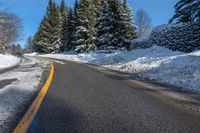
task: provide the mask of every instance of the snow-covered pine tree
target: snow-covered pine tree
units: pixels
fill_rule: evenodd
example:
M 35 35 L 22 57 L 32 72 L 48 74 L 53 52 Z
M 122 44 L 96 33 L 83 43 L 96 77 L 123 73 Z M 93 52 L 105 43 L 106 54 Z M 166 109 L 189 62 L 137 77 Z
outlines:
M 61 36 L 62 34 L 61 42 L 62 46 L 61 47 L 61 51 L 64 51 L 69 49 L 69 44 L 67 43 L 68 41 L 67 35 L 68 33 L 68 29 L 67 25 L 68 19 L 68 7 L 66 5 L 64 0 L 62 0 L 60 6 L 61 19 L 62 23 Z
M 49 33 L 51 37 L 51 42 L 49 46 L 48 47 L 48 48 L 51 54 L 52 53 L 57 53 L 61 51 L 61 46 L 62 46 L 61 42 L 62 34 L 61 29 L 62 31 L 62 22 L 60 13 L 59 8 L 56 4 L 56 3 L 51 0 L 50 1 L 49 3 L 52 3 L 49 5 L 49 9 L 47 11 L 47 18 L 51 28 L 51 32 Z
M 73 15 L 72 13 L 73 18 L 74 19 L 70 20 L 73 26 L 73 30 L 71 31 L 72 33 L 71 32 L 72 36 L 72 40 L 69 41 L 71 41 L 72 49 L 75 50 L 76 48 L 77 45 L 78 47 L 77 41 L 76 30 L 78 26 L 78 12 L 80 5 L 79 1 L 77 0 L 75 0 L 73 11 Z
M 120 16 L 123 9 L 123 7 L 121 1 L 122 0 L 108 0 L 108 2 L 110 6 L 112 14 L 112 18 L 114 19 L 114 23 L 112 24 L 114 28 L 113 35 L 114 35 L 112 41 L 112 45 L 116 48 L 118 48 L 122 46 L 123 44 L 123 43 L 120 38 L 121 36 L 120 34 L 122 26 L 121 28 L 121 16 Z
M 88 0 L 81 0 L 80 3 L 80 7 L 78 8 L 77 15 L 77 20 L 76 35 L 76 45 L 77 43 L 76 51 L 79 52 L 88 52 L 94 50 L 95 50 L 94 39 L 95 41 L 95 33 L 96 17 L 92 2 Z
M 89 1 L 87 0 L 80 0 L 80 5 L 77 12 L 77 25 L 75 34 L 76 36 L 76 45 L 77 43 L 76 51 L 78 52 L 82 52 L 86 51 L 87 45 L 90 45 L 88 44 L 87 44 L 88 34 L 87 36 L 88 30 L 89 21 L 88 19 L 89 5 Z
M 74 42 L 75 38 L 74 37 L 75 27 L 73 12 L 71 8 L 69 8 L 68 14 L 68 18 L 66 28 L 67 33 L 66 31 L 66 36 L 67 40 L 66 38 L 67 47 L 68 46 L 66 50 L 68 51 L 72 49 L 75 49 L 75 46 L 73 42 Z
M 102 2 L 101 1 L 103 0 L 92 0 L 93 4 L 94 4 L 95 10 L 97 17 L 99 17 L 101 10 L 102 6 Z
M 48 53 L 51 51 L 48 51 L 48 45 L 51 43 L 50 38 L 49 31 L 50 33 L 50 28 L 51 28 L 45 15 L 41 22 L 37 32 L 34 36 L 34 51 L 37 52 L 41 52 Z
M 102 0 L 102 7 L 101 12 L 98 18 L 97 24 L 96 28 L 97 26 L 97 34 L 96 43 L 97 47 L 101 50 L 106 49 L 108 49 L 109 46 L 113 46 L 116 44 L 113 44 L 114 32 L 114 28 L 113 23 L 114 25 L 115 21 L 112 15 L 112 10 L 110 5 L 107 0 Z
M 192 5 L 192 9 L 193 19 L 194 22 L 200 22 L 200 0 L 195 0 Z
M 131 40 L 135 39 L 136 38 L 137 38 L 136 32 L 136 28 L 133 23 L 132 20 L 132 15 L 130 7 L 128 5 L 126 0 L 124 0 L 122 8 L 120 14 L 120 35 L 121 43 L 122 43 L 120 47 L 124 47 L 128 48 L 130 44 Z
M 192 22 L 193 20 L 192 12 L 196 9 L 193 9 L 194 4 L 193 3 L 193 2 L 198 1 L 200 0 L 179 0 L 177 4 L 174 6 L 175 10 L 175 13 L 173 17 L 171 18 L 173 19 L 170 19 L 169 23 L 179 23 Z
M 86 52 L 93 51 L 97 50 L 96 49 L 95 41 L 97 32 L 96 31 L 97 18 L 97 14 L 98 12 L 96 7 L 94 3 L 94 1 L 90 1 L 89 10 L 88 21 L 89 19 L 88 35 L 89 37 L 87 41 L 87 44 L 89 44 L 86 50 Z
M 129 45 L 131 40 L 135 38 L 136 38 L 136 34 L 134 24 L 133 26 L 131 15 L 131 11 L 126 2 L 125 0 L 122 4 L 121 0 L 105 0 L 107 1 L 103 1 L 103 5 L 100 16 L 99 17 L 97 25 L 97 32 L 98 32 L 96 41 L 98 48 L 103 49 L 108 49 L 108 47 L 112 46 L 116 48 L 120 48 L 123 47 L 128 48 Z
M 80 2 L 79 4 L 78 0 L 75 0 L 73 13 L 75 14 L 73 14 L 75 18 L 78 18 L 78 10 L 80 6 Z
M 35 34 L 34 39 L 36 49 L 40 52 L 51 53 L 57 53 L 61 51 L 60 49 L 61 47 L 61 29 L 62 27 L 61 22 L 61 18 L 59 10 L 59 8 L 53 0 L 49 0 L 49 1 L 47 9 L 46 14 L 43 19 L 40 25 L 37 33 Z
M 114 37 L 113 42 L 115 47 L 118 48 L 128 48 L 132 39 L 136 38 L 136 34 L 135 27 L 133 24 L 132 20 L 131 16 L 132 18 L 131 10 L 128 6 L 127 1 L 125 0 L 123 2 L 120 0 L 109 0 L 110 2 L 113 15 L 115 22 L 113 25 L 114 29 Z

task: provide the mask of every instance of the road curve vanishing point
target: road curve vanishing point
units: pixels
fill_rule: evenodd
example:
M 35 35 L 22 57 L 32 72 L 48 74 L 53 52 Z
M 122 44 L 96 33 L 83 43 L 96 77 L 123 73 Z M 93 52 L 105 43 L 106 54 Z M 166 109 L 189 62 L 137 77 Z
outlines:
M 13 131 L 13 133 L 26 133 L 34 118 L 37 113 L 38 110 L 48 90 L 51 84 L 53 77 L 55 68 L 54 67 L 53 63 L 49 63 L 51 64 L 51 70 L 48 78 L 38 95 L 34 101 L 25 114 L 16 127 Z

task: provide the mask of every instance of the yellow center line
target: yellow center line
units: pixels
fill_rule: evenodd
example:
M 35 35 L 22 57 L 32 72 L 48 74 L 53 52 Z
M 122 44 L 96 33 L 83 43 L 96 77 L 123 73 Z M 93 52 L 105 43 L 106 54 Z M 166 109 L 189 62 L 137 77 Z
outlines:
M 53 63 L 51 63 L 51 70 L 48 78 L 46 82 L 42 88 L 38 95 L 32 104 L 29 108 L 28 110 L 18 124 L 14 130 L 13 133 L 26 133 L 34 118 L 44 98 L 48 90 L 53 78 L 54 72 L 54 68 L 55 70 Z

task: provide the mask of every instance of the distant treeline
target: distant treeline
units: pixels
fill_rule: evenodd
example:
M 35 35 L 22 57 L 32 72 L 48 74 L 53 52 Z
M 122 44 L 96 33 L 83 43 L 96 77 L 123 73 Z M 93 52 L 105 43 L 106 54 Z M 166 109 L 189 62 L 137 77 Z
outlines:
M 46 53 L 57 53 L 65 51 L 74 50 L 79 53 L 93 51 L 102 49 L 117 48 L 128 48 L 132 39 L 136 38 L 136 29 L 132 21 L 132 17 L 131 10 L 128 5 L 126 0 L 84 0 L 76 1 L 73 9 L 67 6 L 66 5 L 64 0 L 63 0 L 59 6 L 52 0 L 49 1 L 46 13 L 39 27 L 37 32 L 33 38 L 32 47 L 34 51 Z

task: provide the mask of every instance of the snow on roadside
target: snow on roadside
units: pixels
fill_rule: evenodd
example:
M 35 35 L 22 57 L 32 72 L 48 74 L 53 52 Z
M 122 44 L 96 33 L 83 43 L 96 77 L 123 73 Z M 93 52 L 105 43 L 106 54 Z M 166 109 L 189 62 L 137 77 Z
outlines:
M 11 123 L 12 123 L 14 118 L 16 118 L 17 113 L 23 111 L 23 107 L 31 98 L 35 93 L 40 82 L 43 70 L 43 66 L 44 68 L 46 66 L 48 62 L 46 63 L 39 63 L 42 65 L 38 65 L 38 62 L 31 60 L 23 60 L 23 62 L 19 64 L 19 67 L 11 71 L 1 74 L 0 75 L 0 85 L 3 86 L 0 90 L 0 131 L 3 132 L 8 132 L 11 130 L 10 127 Z M 11 81 L 11 83 L 7 84 L 2 84 L 6 82 L 4 81 Z
M 0 70 L 10 67 L 14 66 L 20 63 L 20 59 L 14 56 L 10 55 L 4 55 L 0 54 Z
M 112 53 L 94 53 L 77 54 L 79 55 L 74 54 L 70 54 L 38 55 L 38 56 L 55 58 L 58 59 L 63 59 L 75 61 L 84 63 L 88 63 L 100 65 L 114 70 L 136 74 L 140 75 L 142 77 L 151 79 L 159 82 L 173 85 L 192 91 L 196 91 L 200 92 L 200 51 L 192 52 L 194 53 L 189 53 L 175 52 L 165 48 L 157 46 L 153 46 L 153 47 L 145 49 L 137 49 L 130 52 L 126 51 L 115 51 Z
M 199 63 L 200 57 L 200 51 L 193 52 L 188 54 L 180 52 L 175 52 L 168 50 L 168 49 L 156 46 L 154 46 L 148 49 L 141 49 L 135 50 L 129 53 L 122 53 L 118 55 L 124 61 L 111 65 L 103 65 L 106 67 L 116 70 L 124 72 L 133 73 L 139 74 L 142 77 L 148 78 L 152 80 L 159 81 L 159 82 L 174 85 L 180 87 L 186 90 L 195 91 L 196 91 L 200 92 L 200 61 Z

